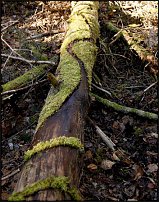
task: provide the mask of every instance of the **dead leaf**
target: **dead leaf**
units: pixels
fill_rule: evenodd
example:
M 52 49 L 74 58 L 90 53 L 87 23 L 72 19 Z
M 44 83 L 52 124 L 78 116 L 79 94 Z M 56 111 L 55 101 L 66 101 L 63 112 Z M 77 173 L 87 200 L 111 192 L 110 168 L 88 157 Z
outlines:
M 120 160 L 121 161 L 127 164 L 130 164 L 134 162 L 131 160 L 129 155 L 127 154 L 126 153 L 124 150 L 119 148 L 119 149 L 116 150 L 113 155 L 116 155 Z
M 112 159 L 112 160 L 119 161 L 120 161 L 120 160 L 116 154 L 114 153 L 113 152 Z
M 158 168 L 159 167 L 155 164 L 150 164 L 147 166 L 148 168 L 147 172 L 151 173 L 156 172 L 157 172 Z
M 128 197 L 132 197 L 134 194 L 136 188 L 135 185 L 131 185 L 129 186 L 124 188 L 124 192 Z
M 115 162 L 108 160 L 103 160 L 101 163 L 101 168 L 105 170 L 108 170 L 112 168 L 112 167 L 115 163 Z
M 94 171 L 97 170 L 97 165 L 93 164 L 89 164 L 87 167 L 90 171 Z
M 86 158 L 89 159 L 93 158 L 93 155 L 91 151 L 89 149 L 85 154 Z
M 1 195 L 2 202 L 3 200 L 7 200 L 10 195 L 10 194 L 6 192 L 2 192 Z
M 112 127 L 116 129 L 119 129 L 120 127 L 120 123 L 118 121 L 114 121 L 113 126 Z
M 139 165 L 134 165 L 133 168 L 135 172 L 134 179 L 134 180 L 138 180 L 139 179 L 143 176 L 144 172 L 144 169 Z
M 149 182 L 147 186 L 148 188 L 153 189 L 156 187 L 155 184 L 154 184 L 151 182 Z
M 158 153 L 153 152 L 149 151 L 148 151 L 146 151 L 146 154 L 152 156 L 156 156 L 156 158 Z

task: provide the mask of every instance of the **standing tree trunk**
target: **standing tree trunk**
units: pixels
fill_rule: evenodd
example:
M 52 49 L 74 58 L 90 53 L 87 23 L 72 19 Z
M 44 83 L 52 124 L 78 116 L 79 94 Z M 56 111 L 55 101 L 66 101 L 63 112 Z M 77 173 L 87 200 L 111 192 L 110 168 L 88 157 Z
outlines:
M 25 158 L 26 162 L 23 168 L 15 189 L 9 200 L 36 200 L 43 201 L 66 200 L 79 200 L 80 196 L 78 190 L 79 185 L 82 161 L 83 139 L 84 139 L 83 134 L 84 120 L 86 116 L 89 105 L 89 94 L 92 78 L 92 71 L 96 58 L 97 51 L 96 40 L 99 36 L 98 13 L 98 2 L 88 1 L 78 1 L 76 2 L 72 2 L 72 11 L 68 23 L 68 29 L 65 38 L 61 47 L 60 63 L 59 63 L 56 74 L 59 84 L 56 89 L 52 86 L 46 99 L 45 104 L 41 112 L 35 134 L 32 143 L 32 148 L 25 153 Z

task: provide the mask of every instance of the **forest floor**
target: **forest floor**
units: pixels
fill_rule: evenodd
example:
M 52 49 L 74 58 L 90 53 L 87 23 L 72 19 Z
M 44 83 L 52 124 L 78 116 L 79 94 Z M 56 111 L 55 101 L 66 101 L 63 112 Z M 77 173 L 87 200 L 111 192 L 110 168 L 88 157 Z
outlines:
M 158 168 L 157 159 L 157 122 L 131 114 L 125 114 L 114 110 L 100 103 L 92 96 L 90 107 L 88 115 L 95 123 L 114 143 L 116 147 L 115 151 L 111 151 L 96 132 L 94 126 L 86 119 L 84 135 L 85 139 L 85 149 L 83 171 L 79 189 L 85 200 L 140 201 L 157 200 L 157 172 Z M 157 84 L 155 75 L 156 71 L 151 65 L 148 69 L 149 62 L 140 58 L 138 54 L 121 38 L 114 40 L 115 33 L 106 28 L 105 23 L 110 22 L 120 29 L 125 29 L 130 32 L 131 37 L 136 37 L 141 45 L 153 55 L 156 60 L 158 56 L 157 48 L 158 6 L 158 1 L 112 1 L 107 2 L 100 2 L 99 16 L 100 32 L 101 33 L 97 58 L 94 70 L 96 76 L 93 80 L 92 92 L 102 97 L 122 105 L 158 114 Z M 11 58 L 11 56 L 19 57 L 31 60 L 51 60 L 56 57 L 57 65 L 59 60 L 60 47 L 65 35 L 66 27 L 66 21 L 70 14 L 70 1 L 56 1 L 14 2 L 10 3 L 5 1 L 2 5 L 1 37 L 2 43 L 2 64 L 1 72 L 3 84 L 17 77 L 32 68 L 34 65 L 28 62 Z M 2 107 L 1 111 L 2 123 L 2 166 L 1 170 L 2 174 L 2 200 L 7 200 L 9 196 L 13 191 L 19 176 L 20 171 L 24 163 L 23 156 L 25 151 L 29 148 L 37 123 L 39 114 L 41 110 L 50 87 L 50 82 L 46 79 L 47 71 L 46 74 L 36 80 L 42 82 L 37 85 L 32 84 L 28 89 L 8 95 L 2 96 Z M 112 96 L 105 92 L 94 86 L 97 86 L 110 92 Z M 108 44 L 109 54 L 105 51 Z M 36 36 L 45 32 L 45 36 Z M 36 38 L 28 39 L 35 35 Z

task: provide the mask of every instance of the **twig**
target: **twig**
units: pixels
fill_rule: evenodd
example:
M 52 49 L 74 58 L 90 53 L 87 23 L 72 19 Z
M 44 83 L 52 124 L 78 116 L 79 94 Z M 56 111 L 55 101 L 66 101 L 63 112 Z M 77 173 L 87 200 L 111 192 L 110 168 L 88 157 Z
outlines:
M 45 79 L 41 81 L 38 81 L 32 84 L 18 89 L 6 91 L 1 93 L 2 96 L 11 94 L 15 93 L 28 89 L 30 87 L 32 87 L 45 82 L 49 79 Z M 4 102 L 5 99 L 6 98 L 2 99 Z M 7 97 L 10 98 L 10 97 L 11 96 Z
M 125 89 L 129 89 L 138 88 L 144 88 L 144 86 L 128 86 L 130 87 L 125 87 Z
M 93 86 L 98 89 L 106 93 L 110 96 L 112 97 L 112 94 L 108 91 L 104 89 L 99 87 L 92 83 L 92 87 Z
M 153 83 L 142 92 L 144 93 L 149 90 L 149 89 L 157 84 L 157 81 Z
M 116 149 L 113 147 L 117 147 L 116 146 L 108 136 L 95 124 L 93 120 L 91 120 L 88 116 L 88 120 L 92 123 L 95 128 L 98 135 L 100 136 L 110 149 L 114 151 Z
M 11 58 L 12 53 L 12 51 L 9 56 L 8 54 L 8 57 L 5 62 L 2 68 L 5 68 L 6 65 L 9 60 L 10 56 Z
M 122 29 L 120 30 L 111 38 L 111 43 L 110 41 L 109 46 L 113 44 L 115 42 L 121 37 L 122 33 Z
M 47 61 L 40 61 L 28 60 L 24 58 L 12 56 L 5 54 L 1 54 L 2 57 L 8 57 L 14 59 L 20 60 L 28 63 L 37 64 L 48 64 L 55 65 L 55 62 Z
M 140 103 L 144 100 L 145 96 L 145 92 L 147 91 L 157 83 L 159 81 L 157 81 L 153 83 L 144 90 L 141 94 L 142 98 L 141 97 Z
M 17 55 L 28 63 L 31 65 L 29 66 L 32 66 L 30 62 L 27 61 L 29 60 L 27 60 L 15 51 L 3 38 L 1 35 L 1 40 L 9 47 L 11 51 Z
M 113 56 L 111 55 L 118 56 L 119 56 L 126 59 L 130 61 L 130 58 L 127 58 L 126 56 L 114 53 L 109 54 L 105 53 L 103 54 L 99 54 L 102 55 L 109 55 Z
M 119 111 L 125 113 L 132 113 L 137 115 L 141 117 L 147 118 L 151 120 L 156 120 L 158 119 L 158 115 L 154 113 L 149 112 L 145 112 L 145 111 L 134 108 L 128 107 L 118 104 L 114 102 L 109 101 L 108 99 L 104 99 L 95 94 L 91 93 L 90 94 L 90 95 L 95 97 L 98 101 L 102 103 L 108 107 L 110 107 L 117 111 Z
M 14 21 L 12 22 L 11 20 L 12 24 L 10 24 L 7 26 L 1 29 L 1 32 L 5 31 L 5 30 L 19 22 L 19 20 Z
M 14 171 L 8 175 L 7 175 L 3 177 L 2 178 L 1 180 L 3 181 L 11 177 L 21 171 L 20 170 L 18 167 L 18 169 Z
M 53 31 L 40 34 L 35 35 L 30 37 L 27 37 L 26 40 L 29 40 L 39 38 L 45 37 L 51 35 L 49 36 L 56 34 L 63 33 L 66 31 L 62 30 L 57 30 Z
M 4 142 L 9 140 L 12 139 L 20 134 L 25 131 L 37 122 L 35 121 L 28 126 L 22 130 L 11 136 L 12 137 L 7 138 L 0 143 L 4 143 Z
M 14 94 L 10 95 L 4 98 L 2 98 L 2 101 L 4 101 L 11 98 L 13 95 Z

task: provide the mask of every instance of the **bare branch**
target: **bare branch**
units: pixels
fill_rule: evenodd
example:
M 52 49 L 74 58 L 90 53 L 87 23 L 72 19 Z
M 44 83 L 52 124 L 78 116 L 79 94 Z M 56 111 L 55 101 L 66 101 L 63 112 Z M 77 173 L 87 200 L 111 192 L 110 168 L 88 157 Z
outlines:
M 5 54 L 1 54 L 2 57 L 8 57 L 14 59 L 20 60 L 28 63 L 35 64 L 45 64 L 56 65 L 56 63 L 51 61 L 42 61 L 28 60 L 24 58 L 18 57 L 13 56 Z
M 116 149 L 114 147 L 116 146 L 108 136 L 95 124 L 93 120 L 91 120 L 88 116 L 88 120 L 92 123 L 95 128 L 98 135 L 100 136 L 110 149 L 114 151 Z

